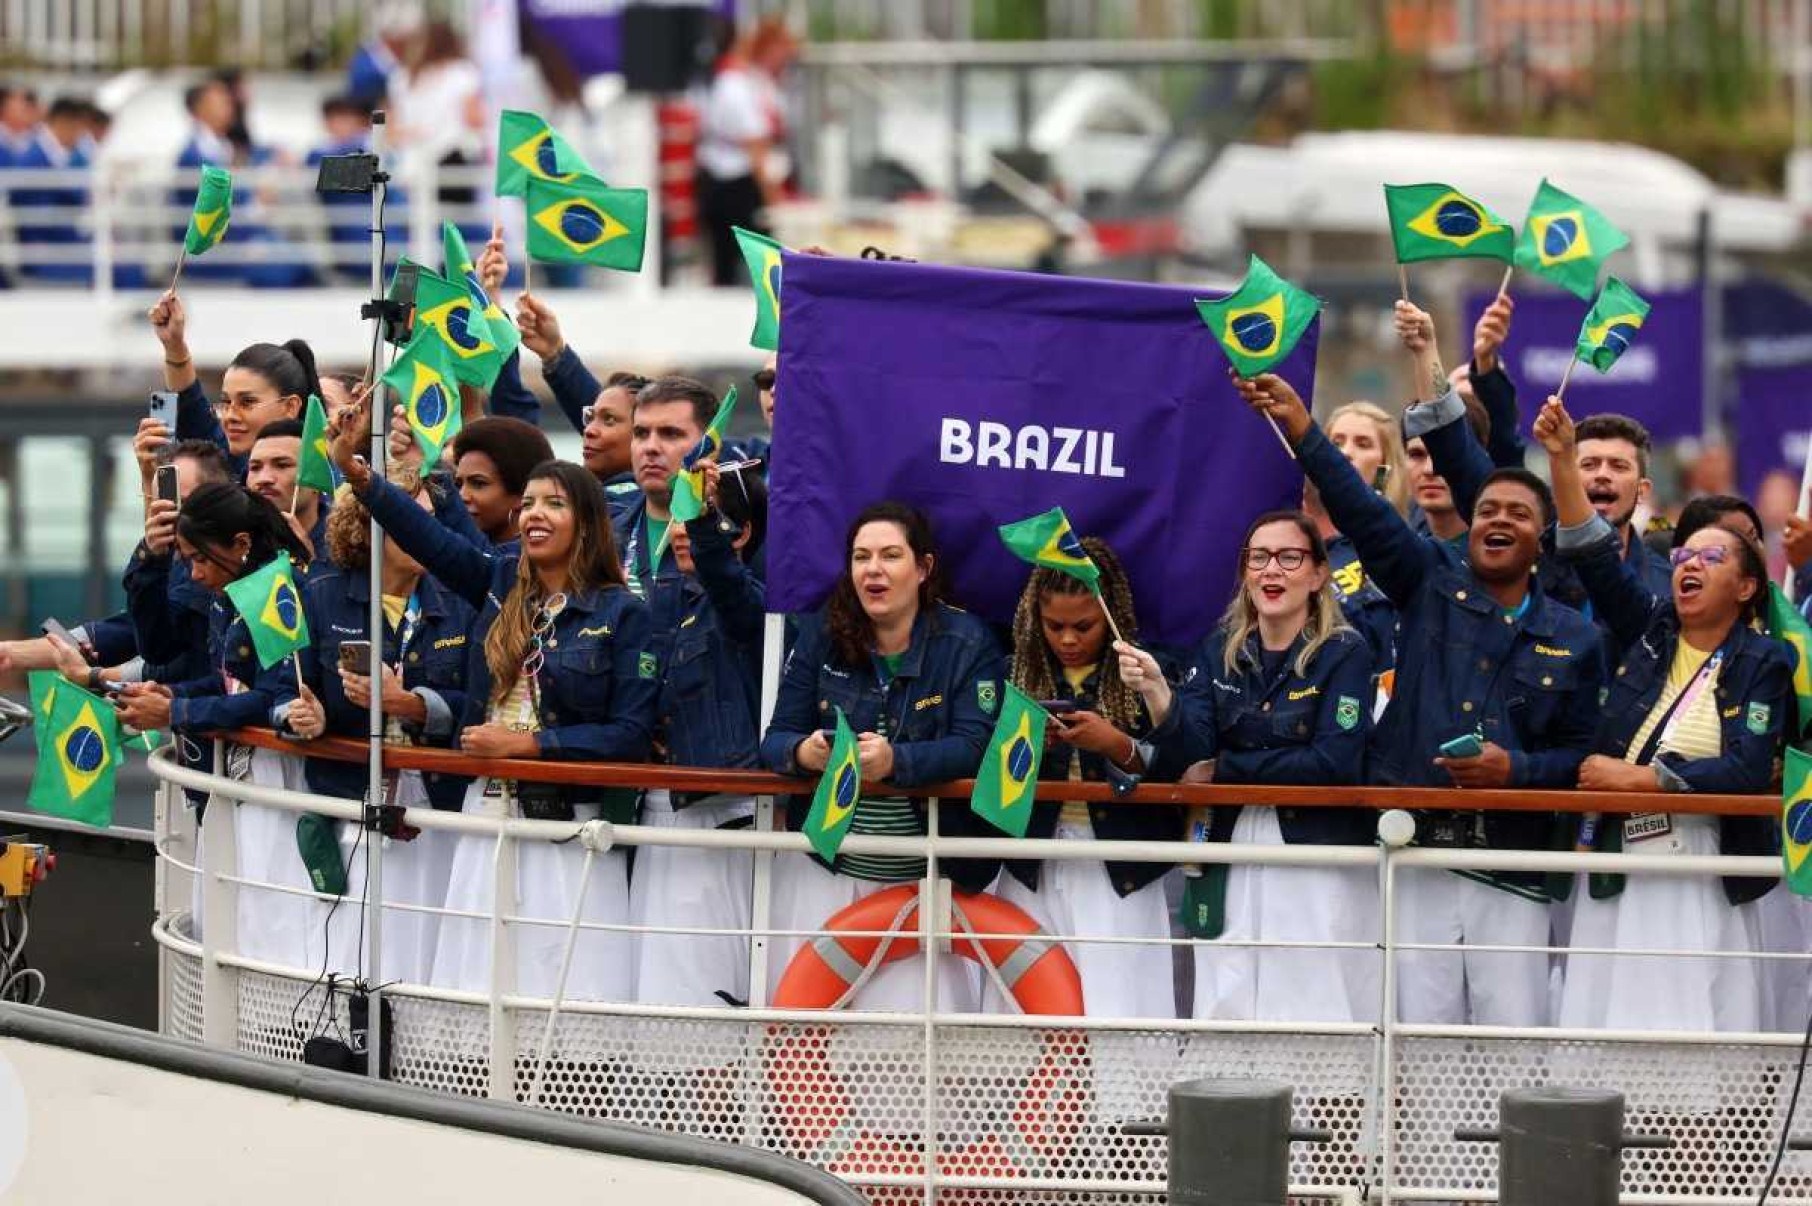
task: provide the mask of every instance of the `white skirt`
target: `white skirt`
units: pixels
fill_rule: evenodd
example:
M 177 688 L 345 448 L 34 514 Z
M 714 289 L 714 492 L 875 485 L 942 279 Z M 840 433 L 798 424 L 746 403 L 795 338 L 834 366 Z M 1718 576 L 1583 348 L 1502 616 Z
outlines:
M 216 806 L 234 806 L 237 875 L 244 881 L 237 889 L 237 950 L 240 955 L 294 969 L 319 973 L 326 955 L 324 928 L 327 907 L 312 896 L 255 887 L 253 883 L 313 892 L 313 885 L 298 850 L 296 836 L 298 812 L 249 803 L 229 805 L 217 800 Z M 251 752 L 248 781 L 259 786 L 306 792 L 303 759 L 259 748 Z
M 1805 955 L 1812 949 L 1812 903 L 1780 884 L 1763 896 L 1740 907 L 1751 919 L 1750 926 L 1757 937 L 1758 949 L 1766 952 Z M 1812 1006 L 1812 964 L 1803 959 L 1763 961 L 1758 968 L 1762 983 L 1762 1028 L 1769 1032 L 1804 1033 L 1808 1011 Z
M 1045 933 L 1073 939 L 1103 938 L 1114 939 L 1139 938 L 1160 940 L 1152 945 L 1114 942 L 1065 941 L 1064 947 L 1080 973 L 1087 1016 L 1110 1018 L 1174 1018 L 1176 1011 L 1173 958 L 1169 944 L 1170 924 L 1162 876 L 1123 898 L 1115 890 L 1103 861 L 1051 860 L 1042 865 L 1037 891 L 1028 889 L 1006 869 L 1001 872 L 992 890 L 998 896 L 1028 913 Z M 982 980 L 984 1009 L 991 1013 L 1016 1013 L 984 971 Z M 1061 840 L 1088 841 L 1095 837 L 1090 823 L 1059 820 L 1053 836 Z
M 447 896 L 457 835 L 425 828 L 410 842 L 388 839 L 346 823 L 340 827 L 340 847 L 347 866 L 348 893 L 327 923 L 331 970 L 386 982 L 426 984 L 431 973 L 440 923 L 439 914 L 392 908 L 396 905 L 442 906 Z M 381 974 L 372 976 L 368 919 L 361 902 L 370 892 L 367 858 L 371 841 L 383 842 L 381 888 L 383 915 L 380 947 Z M 394 803 L 419 810 L 430 806 L 419 772 L 400 773 Z
M 649 846 L 637 849 L 630 882 L 629 917 L 635 926 L 690 927 L 746 931 L 750 927 L 753 859 L 751 851 Z M 636 939 L 636 999 L 642 1003 L 695 1006 L 724 1006 L 720 992 L 746 1004 L 749 984 L 749 942 L 746 934 L 637 934 Z M 641 824 L 654 829 L 711 830 L 754 813 L 754 801 L 747 797 L 698 803 L 675 812 L 667 790 L 646 792 Z
M 1380 956 L 1377 950 L 1225 946 L 1223 941 L 1380 943 L 1381 913 L 1376 873 L 1369 868 L 1260 866 L 1247 864 L 1229 867 L 1223 939 L 1194 946 L 1194 1017 L 1201 1019 L 1327 1022 L 1375 1022 L 1380 1007 Z M 1239 845 L 1282 845 L 1283 839 L 1274 808 L 1249 806 L 1242 808 L 1230 840 Z
M 1761 1025 L 1761 978 L 1755 960 L 1684 956 L 1626 956 L 1581 954 L 1579 948 L 1602 948 L 1749 951 L 1758 950 L 1750 913 L 1730 904 L 1718 876 L 1643 873 L 1627 876 L 1622 893 L 1607 900 L 1593 899 L 1588 892 L 1578 898 L 1562 996 L 1560 1026 L 1629 1030 L 1754 1031 Z M 1715 856 L 1719 851 L 1717 818 L 1677 814 L 1671 817 L 1684 854 Z M 1637 843 L 1629 852 L 1641 854 L 1644 843 Z
M 806 854 L 780 854 L 774 859 L 771 916 L 773 930 L 819 931 L 830 916 L 861 898 L 893 886 L 829 872 Z M 876 970 L 850 1007 L 877 1011 L 923 1013 L 925 968 L 918 958 L 893 962 Z M 978 983 L 975 965 L 952 952 L 938 956 L 936 1009 L 940 1012 L 975 1012 L 978 1006 Z M 782 935 L 773 938 L 768 968 L 770 1002 L 791 959 L 812 939 Z
M 586 853 L 576 839 L 558 846 L 545 842 L 519 842 L 515 898 L 504 912 L 551 924 L 510 923 L 517 958 L 513 984 L 504 988 L 520 996 L 553 997 L 570 923 L 583 893 L 582 922 L 620 925 L 628 922 L 627 858 L 621 850 L 594 856 L 588 881 L 581 878 Z M 630 1001 L 631 997 L 633 945 L 627 934 L 580 930 L 563 998 L 569 1000 Z M 478 993 L 491 991 L 491 936 L 488 918 L 442 917 L 430 976 L 433 985 Z M 486 914 L 492 912 L 496 839 L 486 835 L 461 835 L 455 847 L 446 899 L 447 909 Z M 484 797 L 485 779 L 469 786 L 462 809 L 466 815 L 502 816 L 502 800 Z M 597 808 L 579 808 L 578 821 L 596 818 Z

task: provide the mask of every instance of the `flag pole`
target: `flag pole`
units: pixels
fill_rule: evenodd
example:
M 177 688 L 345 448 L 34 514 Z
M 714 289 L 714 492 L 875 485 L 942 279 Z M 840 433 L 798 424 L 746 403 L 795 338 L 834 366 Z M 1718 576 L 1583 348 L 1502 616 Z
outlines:
M 1093 593 L 1103 612 L 1113 637 L 1116 642 L 1124 641 L 1124 637 L 1118 628 L 1117 624 L 1105 599 L 1097 586 Z
M 1503 297 L 1506 293 L 1514 271 L 1514 263 L 1508 265 L 1500 283 L 1498 295 Z
M 1570 358 L 1555 394 L 1556 399 L 1564 401 L 1564 396 L 1574 368 L 1578 361 L 1577 356 Z
M 1400 288 L 1400 295 L 1402 300 L 1409 301 L 1409 293 L 1406 267 L 1403 263 L 1399 262 L 1397 266 Z
M 175 291 L 186 263 L 187 254 L 186 239 L 180 250 L 169 288 L 171 292 Z
M 1288 456 L 1293 460 L 1299 459 L 1274 416 L 1267 412 L 1264 416 Z
M 525 247 L 525 252 L 523 257 L 524 279 L 522 293 L 526 295 L 531 293 L 532 255 L 528 254 Z

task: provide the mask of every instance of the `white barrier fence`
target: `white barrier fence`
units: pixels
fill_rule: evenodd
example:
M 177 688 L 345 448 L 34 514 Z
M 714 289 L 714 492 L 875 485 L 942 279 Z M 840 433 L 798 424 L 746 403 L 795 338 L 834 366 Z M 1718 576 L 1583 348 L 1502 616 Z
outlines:
M 494 838 L 497 900 L 514 900 L 516 854 L 535 844 L 576 840 L 589 849 L 683 847 L 751 850 L 756 863 L 750 970 L 755 1006 L 710 1008 L 530 997 L 515 990 L 506 956 L 485 994 L 404 983 L 385 985 L 393 1079 L 450 1093 L 520 1101 L 774 1150 L 826 1167 L 878 1201 L 1123 1202 L 1162 1200 L 1165 1140 L 1131 1132 L 1126 1124 L 1162 1117 L 1168 1085 L 1199 1076 L 1267 1078 L 1295 1085 L 1296 1124 L 1331 1132 L 1331 1142 L 1292 1149 L 1293 1195 L 1411 1201 L 1493 1200 L 1496 1148 L 1454 1139 L 1455 1129 L 1493 1126 L 1502 1089 L 1550 1083 L 1617 1089 L 1627 1095 L 1629 1127 L 1674 1137 L 1677 1146 L 1625 1155 L 1624 1200 L 1661 1206 L 1718 1206 L 1755 1201 L 1784 1120 L 1800 1041 L 1797 1034 L 1604 1031 L 1401 1024 L 1392 1006 L 1398 874 L 1407 869 L 1470 868 L 1778 876 L 1776 859 L 1335 847 L 955 838 L 937 835 L 935 800 L 927 838 L 849 837 L 845 852 L 925 857 L 916 939 L 933 949 L 961 939 L 939 908 L 938 863 L 959 856 L 1362 867 L 1377 871 L 1385 909 L 1375 944 L 1385 971 L 1376 1020 L 1331 1024 L 936 1013 L 940 959 L 924 960 L 924 1012 L 834 1012 L 764 1008 L 773 854 L 806 850 L 803 836 L 766 829 L 698 830 L 507 820 L 412 809 L 407 820 L 426 831 Z M 349 1027 L 346 995 L 326 992 L 324 965 L 281 966 L 244 954 L 234 940 L 240 892 L 253 887 L 262 901 L 314 895 L 239 874 L 236 827 L 256 809 L 357 821 L 358 803 L 198 774 L 160 754 L 152 760 L 162 785 L 157 816 L 163 1031 L 214 1046 L 298 1060 L 305 1038 Z M 1790 1153 L 1773 1197 L 1812 1203 L 1812 1162 Z M 1635 959 L 1703 955 L 1802 967 L 1807 954 L 1655 950 L 1623 953 Z M 496 908 L 484 916 L 497 952 L 509 952 L 515 933 L 547 922 Z M 199 842 L 180 786 L 211 794 Z M 341 908 L 364 906 L 367 887 L 356 877 Z M 384 905 L 385 928 L 399 915 L 443 909 Z M 579 929 L 641 934 L 645 928 L 580 924 Z M 1797 1130 L 1812 1131 L 1812 1106 L 1800 1106 Z M 382 856 L 370 892 L 382 900 Z

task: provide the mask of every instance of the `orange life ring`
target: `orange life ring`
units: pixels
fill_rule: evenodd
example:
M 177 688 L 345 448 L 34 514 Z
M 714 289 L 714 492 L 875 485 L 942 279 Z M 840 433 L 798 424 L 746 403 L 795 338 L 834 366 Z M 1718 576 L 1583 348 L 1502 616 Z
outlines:
M 786 1131 L 788 1153 L 845 1177 L 921 1172 L 922 1148 L 909 1138 L 863 1131 L 849 1117 L 853 1103 L 830 1064 L 833 1027 L 779 1024 L 769 1028 L 765 1059 L 767 1078 Z M 1005 1139 L 994 1135 L 972 1144 L 939 1148 L 939 1172 L 949 1175 L 1031 1174 L 1073 1148 L 1085 1123 L 1092 1089 L 1085 1032 L 1046 1029 L 1039 1032 L 1042 1057 L 1007 1110 Z M 871 961 L 881 966 L 918 954 L 917 884 L 903 884 L 865 896 L 834 914 L 822 925 L 825 933 L 798 951 L 785 970 L 774 997 L 774 1008 L 827 1009 L 843 1004 Z M 1027 1014 L 1079 1017 L 1084 1005 L 1080 975 L 1065 949 L 1043 937 L 1036 922 L 1020 909 L 994 895 L 957 892 L 951 900 L 957 929 L 1002 938 L 952 938 L 952 950 L 964 957 L 992 964 Z

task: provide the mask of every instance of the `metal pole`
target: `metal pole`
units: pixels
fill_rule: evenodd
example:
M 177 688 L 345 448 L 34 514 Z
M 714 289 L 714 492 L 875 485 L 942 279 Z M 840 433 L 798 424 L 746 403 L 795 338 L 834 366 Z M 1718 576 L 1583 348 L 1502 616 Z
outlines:
M 385 805 L 383 762 L 384 719 L 381 698 L 385 621 L 382 586 L 384 533 L 374 517 L 369 522 L 369 649 L 368 760 L 367 809 Z M 366 843 L 365 927 L 369 936 L 370 998 L 366 1071 L 373 1078 L 381 1077 L 384 1047 L 382 995 L 382 891 L 383 837 L 374 828 Z M 381 173 L 385 112 L 373 113 L 371 152 L 379 157 L 380 173 L 372 192 L 370 240 L 371 250 L 371 296 L 374 304 L 382 301 L 385 241 L 384 218 L 387 184 Z M 380 483 L 384 478 L 388 421 L 384 386 L 375 363 L 384 338 L 385 320 L 380 308 L 373 317 L 370 411 L 371 423 L 370 466 Z M 376 816 L 368 810 L 365 822 L 370 825 Z

